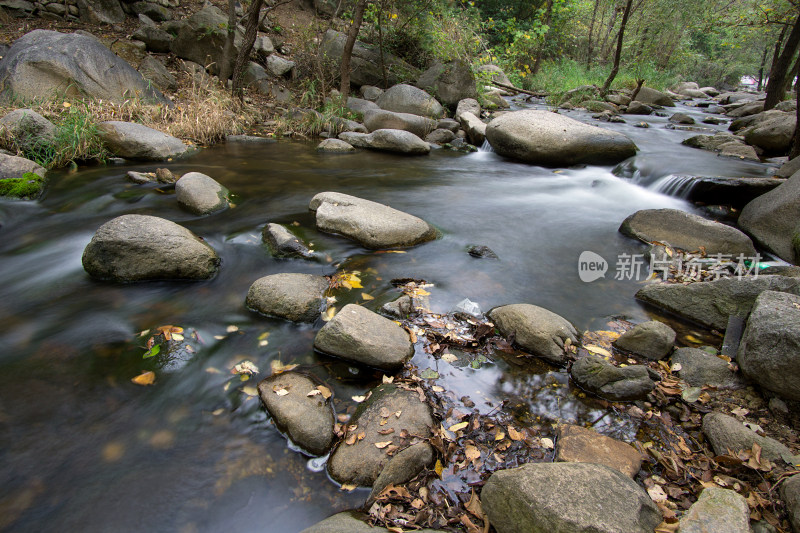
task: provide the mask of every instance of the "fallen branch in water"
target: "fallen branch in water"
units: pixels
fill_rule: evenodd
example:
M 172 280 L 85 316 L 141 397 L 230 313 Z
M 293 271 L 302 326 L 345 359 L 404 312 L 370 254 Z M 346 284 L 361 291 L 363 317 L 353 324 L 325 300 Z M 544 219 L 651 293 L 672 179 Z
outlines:
M 548 96 L 548 93 L 539 93 L 518 88 L 514 86 L 494 81 L 491 81 L 492 84 L 499 87 L 520 93 L 526 94 L 537 97 L 543 97 Z

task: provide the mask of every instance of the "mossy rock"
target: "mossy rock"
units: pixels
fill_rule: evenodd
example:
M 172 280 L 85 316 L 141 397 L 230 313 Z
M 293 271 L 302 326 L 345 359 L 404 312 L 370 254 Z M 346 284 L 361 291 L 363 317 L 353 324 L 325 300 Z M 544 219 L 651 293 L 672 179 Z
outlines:
M 34 200 L 40 197 L 44 190 L 46 182 L 44 178 L 32 172 L 24 173 L 21 178 L 10 178 L 0 180 L 0 196 L 25 200 Z

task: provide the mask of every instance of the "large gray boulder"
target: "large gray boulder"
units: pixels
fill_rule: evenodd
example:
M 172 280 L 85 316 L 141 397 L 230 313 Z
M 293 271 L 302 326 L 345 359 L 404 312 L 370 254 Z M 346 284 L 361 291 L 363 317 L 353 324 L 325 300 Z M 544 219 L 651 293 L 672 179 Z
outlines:
M 178 89 L 178 84 L 177 80 L 167 69 L 162 62 L 152 56 L 148 55 L 140 62 L 138 70 L 142 76 L 151 82 L 162 91 L 173 92 Z
M 62 33 L 46 30 L 34 30 L 15 41 L 0 63 L 0 99 L 3 103 L 67 97 L 85 97 L 119 103 L 132 98 L 139 98 L 148 103 L 172 105 L 158 90 L 153 87 L 130 65 L 112 52 L 96 39 L 83 35 Z
M 486 133 L 487 125 L 471 112 L 466 111 L 461 113 L 458 117 L 460 123 L 465 132 L 470 143 L 476 146 L 482 146 L 486 138 Z
M 316 212 L 316 227 L 324 232 L 338 233 L 357 241 L 367 248 L 375 249 L 411 246 L 434 239 L 437 233 L 428 223 L 412 215 L 394 209 L 388 206 L 360 198 L 335 192 L 325 192 L 314 195 L 308 208 Z
M 125 21 L 125 14 L 119 0 L 77 0 L 77 4 L 79 11 L 81 20 L 93 24 L 116 24 Z
M 123 215 L 103 224 L 96 232 L 85 249 L 82 258 L 83 267 L 90 276 L 100 279 L 124 282 L 155 280 L 202 280 L 211 278 L 216 272 L 221 261 L 211 247 L 187 229 L 173 222 L 157 217 L 141 215 Z
M 383 384 L 370 391 L 368 398 L 361 404 L 350 421 L 348 426 L 356 426 L 355 430 L 348 427 L 348 435 L 339 444 L 333 452 L 328 462 L 328 472 L 335 481 L 371 487 L 378 479 L 384 469 L 394 460 L 394 456 L 412 446 L 430 447 L 427 442 L 421 441 L 431 436 L 431 429 L 435 423 L 429 405 L 421 400 L 417 392 L 402 389 L 392 384 Z M 407 464 L 408 472 L 419 472 L 426 467 L 424 454 L 419 454 L 422 464 Z M 354 440 L 353 444 L 348 444 L 348 436 L 352 435 L 357 436 L 363 433 L 363 438 Z M 380 447 L 375 445 L 381 443 Z
M 565 347 L 567 340 L 573 344 L 577 343 L 578 333 L 572 324 L 562 317 L 544 308 L 529 304 L 513 304 L 495 308 L 489 312 L 489 316 L 503 336 L 507 338 L 512 338 L 519 347 L 556 365 L 561 365 L 567 362 Z
M 480 104 L 476 99 L 472 98 L 467 98 L 458 102 L 454 116 L 455 120 L 459 120 L 460 116 L 464 113 L 468 112 L 472 113 L 476 117 L 480 117 L 481 112 L 481 108 Z
M 166 53 L 170 52 L 171 46 L 174 36 L 165 30 L 158 27 L 151 20 L 150 23 L 142 23 L 131 36 L 135 39 L 145 43 L 147 50 L 157 53 Z
M 492 81 L 504 84 L 505 85 L 513 86 L 510 80 L 505 73 L 499 66 L 492 64 L 487 64 L 481 66 L 477 68 L 477 72 L 488 75 Z
M 399 370 L 414 353 L 414 347 L 407 332 L 394 322 L 356 304 L 348 304 L 339 311 L 318 333 L 314 341 L 314 347 L 321 352 L 354 362 L 389 371 Z
M 221 10 L 209 3 L 208 5 L 191 16 L 174 24 L 177 28 L 177 34 L 170 46 L 171 52 L 180 58 L 197 63 L 209 69 L 213 74 L 218 74 L 223 60 L 223 51 L 227 35 L 228 16 Z M 243 41 L 242 31 L 237 28 L 234 35 L 234 56 L 238 53 Z
M 706 150 L 718 152 L 721 151 L 723 145 L 742 142 L 741 138 L 734 136 L 734 135 L 722 132 L 719 132 L 713 135 L 697 135 L 686 139 L 681 142 L 683 145 Z
M 378 110 L 381 108 L 373 101 L 357 98 L 350 96 L 347 100 L 347 107 L 351 112 L 357 113 L 366 114 L 367 111 L 374 110 Z
M 402 113 L 378 109 L 373 110 L 368 110 L 363 113 L 363 123 L 369 132 L 373 132 L 377 130 L 384 129 L 402 130 L 412 133 L 423 140 L 429 133 L 436 129 L 437 122 L 429 118 L 407 113 Z
M 746 386 L 744 379 L 732 370 L 730 364 L 726 361 L 701 349 L 685 347 L 677 349 L 671 357 L 671 363 L 680 365 L 680 369 L 676 371 L 679 377 L 693 387 L 711 386 L 721 390 L 741 389 Z
M 647 87 L 641 87 L 635 99 L 635 101 L 650 105 L 658 105 L 668 107 L 672 107 L 675 105 L 673 100 L 665 94 L 657 90 Z
M 427 155 L 430 151 L 430 146 L 418 136 L 410 132 L 396 129 L 380 129 L 368 134 L 348 131 L 340 133 L 338 138 L 356 147 L 409 155 Z
M 704 489 L 698 499 L 681 518 L 679 528 L 680 533 L 707 533 L 713 531 L 719 533 L 751 533 L 750 520 L 750 510 L 747 501 L 744 497 L 733 490 L 716 487 L 710 487 Z
M 422 74 L 415 85 L 420 88 L 436 96 L 441 103 L 447 106 L 456 106 L 460 100 L 467 98 L 476 98 L 477 94 L 475 78 L 470 64 L 462 60 L 458 60 L 445 63 L 437 62 Z
M 749 379 L 762 387 L 790 400 L 800 400 L 800 296 L 772 291 L 765 291 L 760 294 L 756 300 L 744 331 L 737 356 L 737 361 L 743 374 Z
M 44 191 L 46 183 L 44 179 L 46 170 L 35 162 L 22 157 L 12 156 L 0 153 L 0 197 L 4 197 L 28 200 L 38 199 Z
M 663 359 L 672 351 L 676 336 L 676 332 L 670 327 L 662 322 L 656 321 L 649 321 L 637 325 L 624 333 L 614 341 L 614 345 L 620 349 L 654 361 Z
M 209 176 L 198 172 L 189 172 L 178 179 L 175 185 L 176 200 L 183 207 L 192 213 L 198 215 L 205 215 L 225 209 L 229 206 L 228 198 L 230 193 L 225 187 Z
M 330 153 L 337 153 L 339 154 L 356 152 L 355 147 L 348 143 L 339 139 L 327 138 L 320 142 L 320 143 L 317 147 L 317 152 Z
M 641 468 L 643 457 L 634 447 L 626 443 L 598 433 L 593 429 L 575 425 L 565 424 L 559 426 L 556 455 L 556 461 L 565 462 L 599 463 L 620 471 L 629 477 L 634 478 Z
M 746 104 L 731 110 L 726 113 L 727 116 L 734 118 L 738 118 L 753 115 L 760 113 L 764 111 L 764 102 L 763 101 L 759 102 L 755 102 Z
M 747 233 L 761 246 L 786 261 L 797 264 L 800 260 L 800 173 L 795 173 L 792 177 L 774 189 L 754 199 L 744 207 L 738 220 L 739 226 Z
M 250 309 L 265 315 L 284 319 L 295 322 L 312 322 L 319 317 L 325 302 L 324 293 L 330 285 L 326 277 L 308 274 L 294 273 L 280 273 L 259 278 L 250 286 L 246 299 L 246 306 Z
M 730 450 L 734 455 L 743 450 L 751 450 L 754 444 L 758 444 L 761 448 L 763 457 L 770 461 L 780 463 L 784 461 L 790 464 L 794 464 L 796 458 L 786 446 L 774 439 L 759 435 L 734 417 L 718 412 L 711 412 L 704 416 L 702 422 L 702 431 L 717 455 L 726 455 Z
M 800 531 L 800 475 L 796 474 L 786 480 L 781 487 L 781 495 L 786 507 L 794 531 Z
M 599 464 L 585 463 L 530 463 L 517 468 L 497 471 L 492 474 L 484 486 L 481 495 L 482 505 L 497 533 L 589 532 L 594 533 L 652 533 L 662 520 L 661 513 L 645 491 L 631 479 L 617 470 Z
M 567 117 L 547 111 L 535 110 L 524 110 L 507 113 L 491 121 L 486 128 L 486 137 L 496 152 L 507 157 L 531 163 L 549 166 L 566 166 L 584 163 L 591 164 L 610 164 L 619 162 L 636 154 L 636 147 L 632 140 L 620 133 L 585 124 Z
M 352 51 L 350 80 L 352 85 L 357 86 L 366 85 L 383 86 L 384 82 L 380 50 L 376 47 L 356 41 Z M 347 34 L 330 29 L 326 31 L 320 46 L 320 53 L 324 62 L 329 63 L 336 72 L 340 72 L 340 65 Z M 407 74 L 411 78 L 415 78 L 418 74 L 419 70 L 397 57 L 385 53 L 383 59 L 386 69 L 388 84 L 393 85 L 400 81 L 399 73 Z
M 774 275 L 762 275 L 755 277 L 749 276 L 739 279 L 735 277 L 688 284 L 668 284 L 658 283 L 645 286 L 636 293 L 636 298 L 674 314 L 719 331 L 724 331 L 727 327 L 728 320 L 731 315 L 743 317 L 748 315 L 758 295 L 767 290 L 785 292 L 800 295 L 800 279 Z
M 327 398 L 317 389 L 318 383 L 310 377 L 296 372 L 285 372 L 279 374 L 275 374 L 261 381 L 258 385 L 258 391 L 262 402 L 279 429 L 285 432 L 292 441 L 313 455 L 324 455 L 333 444 L 335 422 L 333 406 L 329 393 Z
M 609 401 L 630 401 L 643 399 L 655 388 L 655 384 L 652 380 L 646 367 L 642 365 L 633 365 L 618 367 L 613 365 L 598 355 L 589 355 L 574 362 L 571 369 L 571 375 L 573 379 L 580 387 Z
M 360 513 L 353 511 L 345 511 L 334 515 L 311 526 L 301 531 L 300 533 L 389 533 L 389 529 L 373 526 L 367 523 L 369 517 Z M 426 528 L 418 531 L 421 533 L 448 533 L 442 530 L 434 530 Z
M 399 84 L 393 86 L 387 90 L 377 99 L 376 104 L 382 109 L 404 113 L 409 113 L 426 117 L 439 118 L 444 114 L 444 110 L 441 104 L 432 96 L 423 90 L 408 84 Z
M 776 171 L 775 176 L 781 178 L 790 178 L 794 174 L 800 170 L 800 156 L 798 156 L 786 162 Z
M 0 118 L 0 138 L 8 136 L 18 148 L 25 152 L 41 148 L 52 146 L 55 141 L 56 129 L 54 124 L 32 109 L 17 109 Z
M 708 255 L 729 254 L 736 256 L 743 254 L 747 257 L 755 256 L 756 251 L 749 237 L 733 227 L 676 209 L 648 209 L 638 211 L 625 219 L 618 230 L 622 233 L 647 243 L 656 241 L 668 243 L 674 247 L 688 251 L 695 251 L 703 247 Z
M 129 159 L 157 161 L 164 160 L 182 155 L 187 151 L 187 147 L 181 140 L 159 131 L 137 123 L 116 121 L 108 121 L 97 124 L 98 132 L 106 147 L 110 152 L 120 157 Z
M 46 169 L 35 162 L 25 158 L 16 156 L 12 156 L 0 153 L 0 180 L 16 179 L 21 178 L 27 173 L 33 173 L 45 177 Z
M 754 126 L 745 132 L 745 141 L 749 144 L 760 148 L 769 153 L 778 154 L 784 154 L 790 149 L 792 139 L 796 126 L 797 118 L 795 113 L 785 113 L 784 116 L 775 117 L 758 124 Z

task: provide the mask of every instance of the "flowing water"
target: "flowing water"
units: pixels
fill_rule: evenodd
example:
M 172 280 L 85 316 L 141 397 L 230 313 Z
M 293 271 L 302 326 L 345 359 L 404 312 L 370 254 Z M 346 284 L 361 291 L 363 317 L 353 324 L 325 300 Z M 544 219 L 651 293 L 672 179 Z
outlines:
M 357 300 L 373 310 L 398 296 L 389 281 L 398 277 L 422 278 L 434 284 L 429 301 L 434 311 L 447 312 L 466 297 L 487 310 L 497 305 L 525 302 L 545 307 L 571 320 L 579 330 L 602 328 L 611 316 L 640 321 L 650 316 L 632 297 L 643 281 L 614 278 L 618 254 L 641 254 L 646 247 L 616 231 L 623 219 L 638 209 L 667 207 L 693 211 L 691 204 L 653 189 L 667 177 L 679 175 L 765 176 L 767 165 L 739 162 L 678 144 L 696 132 L 666 129 L 665 117 L 626 117 L 631 124 L 602 124 L 631 136 L 642 151 L 619 167 L 545 168 L 506 160 L 488 150 L 466 155 L 440 150 L 415 158 L 368 152 L 346 155 L 319 154 L 312 143 L 221 144 L 176 161 L 162 164 L 119 164 L 54 174 L 47 193 L 39 203 L 0 201 L 0 531 L 172 531 L 191 532 L 298 531 L 337 511 L 361 505 L 365 492 L 341 493 L 317 463 L 291 449 L 268 418 L 251 389 L 275 361 L 299 365 L 323 378 L 334 390 L 338 409 L 346 409 L 350 396 L 366 392 L 381 376 L 314 353 L 312 339 L 322 323 L 297 325 L 256 315 L 243 306 L 249 285 L 259 277 L 280 272 L 331 274 L 341 268 L 361 271 L 364 288 L 341 295 L 339 304 Z M 91 280 L 81 267 L 81 253 L 100 224 L 125 213 L 156 215 L 175 221 L 205 238 L 222 256 L 222 269 L 212 281 L 194 283 L 113 284 Z M 539 365 L 523 368 L 497 360 L 477 368 L 451 366 L 418 352 L 412 363 L 439 369 L 441 385 L 459 397 L 470 396 L 480 411 L 487 412 L 505 399 L 526 417 L 554 422 L 604 419 L 607 432 L 613 431 L 614 418 L 576 395 L 563 371 Z M 317 232 L 307 203 L 320 191 L 337 191 L 385 203 L 423 218 L 438 228 L 442 238 L 397 254 L 368 252 L 348 240 Z M 214 216 L 197 217 L 179 209 L 170 190 L 131 184 L 124 177 L 128 170 L 151 171 L 160 166 L 179 174 L 194 170 L 208 174 L 235 192 L 235 207 Z M 261 243 L 260 230 L 267 222 L 292 223 L 324 260 L 274 260 Z M 167 324 L 183 326 L 193 350 L 146 360 L 138 332 Z M 589 249 L 610 262 L 605 277 L 587 284 L 578 279 L 578 256 Z M 261 375 L 246 383 L 230 373 L 233 365 L 247 358 L 261 368 Z M 466 253 L 470 245 L 488 245 L 500 259 L 475 259 Z M 156 385 L 144 388 L 129 381 L 144 370 L 155 370 Z M 633 128 L 632 122 L 648 121 L 650 129 Z M 570 112 L 573 117 L 591 121 L 585 113 Z M 698 109 L 681 107 L 683 111 L 702 116 Z

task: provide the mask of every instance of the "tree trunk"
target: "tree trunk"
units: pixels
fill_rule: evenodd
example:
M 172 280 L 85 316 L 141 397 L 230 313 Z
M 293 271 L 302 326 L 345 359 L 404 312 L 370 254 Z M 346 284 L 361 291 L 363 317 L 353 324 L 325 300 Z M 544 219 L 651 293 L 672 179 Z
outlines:
M 776 61 L 774 61 L 766 87 L 766 96 L 764 109 L 767 110 L 774 108 L 784 97 L 784 81 L 788 73 L 792 58 L 797 52 L 799 46 L 800 48 L 800 14 L 793 26 L 792 30 L 780 55 Z
M 591 67 L 591 62 L 593 50 L 593 35 L 597 12 L 599 6 L 600 0 L 595 0 L 594 5 L 590 26 L 588 37 L 587 47 L 586 64 L 586 70 L 589 71 Z
M 242 46 L 237 56 L 233 71 L 232 94 L 243 101 L 243 93 L 241 85 L 243 75 L 255 42 L 258 31 L 260 10 L 263 4 L 263 0 L 253 0 L 247 15 L 247 19 Z
M 607 51 L 607 45 L 618 15 L 619 14 L 619 10 L 617 6 L 615 6 L 610 18 L 606 32 L 601 45 L 600 51 L 600 55 L 602 59 L 607 59 L 608 54 L 610 51 L 610 47 Z
M 541 42 L 538 47 L 537 52 L 531 74 L 535 76 L 538 72 L 544 52 L 545 43 Z M 544 16 L 542 20 L 542 24 L 549 26 L 551 15 L 552 14 L 553 0 L 547 0 Z M 547 35 L 547 33 L 541 37 L 544 39 Z
M 645 79 L 637 79 L 636 82 L 637 83 L 636 87 L 632 93 L 631 96 L 631 101 L 634 101 L 638 95 L 645 81 Z
M 355 8 L 353 21 L 349 29 L 342 56 L 341 65 L 341 81 L 340 90 L 343 100 L 346 100 L 350 92 L 350 67 L 352 52 L 356 40 L 362 23 L 367 0 L 359 0 Z
M 783 85 L 781 91 L 783 95 L 790 90 L 793 84 L 794 79 L 797 75 L 800 64 L 800 57 L 798 57 L 790 69 L 785 77 Z
M 379 0 L 379 9 L 377 19 L 378 26 L 379 44 L 381 66 L 381 70 L 383 79 L 383 89 L 388 89 L 388 78 L 385 60 L 385 55 L 382 28 L 382 20 L 383 16 L 384 0 Z
M 235 8 L 236 0 L 228 0 L 228 18 L 226 40 L 223 48 L 221 64 L 219 66 L 219 79 L 224 81 L 231 77 L 235 60 L 234 56 L 235 44 L 234 46 L 236 27 L 236 19 Z
M 624 33 L 633 0 L 627 0 L 618 36 L 616 49 L 613 66 L 612 70 L 605 82 L 600 93 L 603 98 L 607 94 L 614 79 L 619 71 L 619 66 L 624 38 Z
M 759 68 L 758 81 L 757 91 L 761 91 L 763 87 L 764 75 L 764 70 L 769 49 L 768 45 L 764 50 Z

